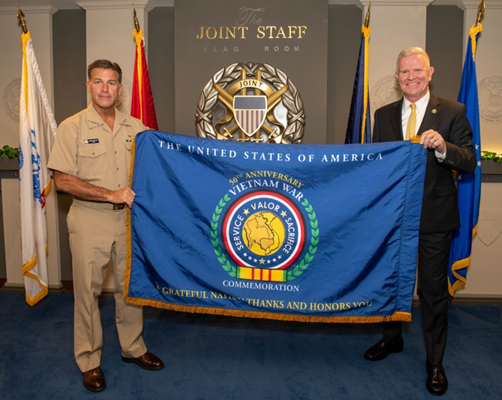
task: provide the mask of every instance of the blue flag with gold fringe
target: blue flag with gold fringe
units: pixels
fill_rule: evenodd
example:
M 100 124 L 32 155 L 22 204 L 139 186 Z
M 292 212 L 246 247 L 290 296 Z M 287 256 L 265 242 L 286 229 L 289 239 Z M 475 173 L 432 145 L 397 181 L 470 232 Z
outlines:
M 137 195 L 128 216 L 128 265 L 126 275 L 126 299 L 132 303 L 189 312 L 314 322 L 375 322 L 387 320 L 411 320 L 411 305 L 415 281 L 417 249 L 426 154 L 422 147 L 409 141 L 362 145 L 283 145 L 221 141 L 153 131 L 137 134 L 133 148 L 132 188 Z
M 369 48 L 369 42 L 370 28 L 362 25 L 361 41 L 359 55 L 355 78 L 349 118 L 347 127 L 345 144 L 365 143 L 371 143 L 371 128 L 368 80 Z
M 472 128 L 473 134 L 472 140 L 478 162 L 474 172 L 466 174 L 459 173 L 457 182 L 459 211 L 461 227 L 454 232 L 450 250 L 450 257 L 448 273 L 449 292 L 452 297 L 457 289 L 465 285 L 467 277 L 467 269 L 471 261 L 472 240 L 477 231 L 479 213 L 481 186 L 481 164 L 479 106 L 475 58 L 478 34 L 482 31 L 482 24 L 472 26 L 470 30 L 458 102 L 463 103 L 466 107 L 467 117 Z

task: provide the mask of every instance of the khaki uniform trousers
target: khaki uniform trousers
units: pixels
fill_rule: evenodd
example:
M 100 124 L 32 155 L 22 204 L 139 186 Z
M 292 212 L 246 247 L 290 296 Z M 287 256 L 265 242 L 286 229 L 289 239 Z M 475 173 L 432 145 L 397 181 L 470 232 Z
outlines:
M 105 203 L 97 203 L 74 200 L 67 218 L 70 247 L 73 261 L 74 305 L 74 353 L 78 367 L 83 373 L 100 365 L 103 343 L 102 328 L 98 300 L 101 292 L 109 261 L 113 260 L 115 287 L 114 294 L 115 300 L 116 324 L 123 357 L 136 358 L 142 356 L 147 350 L 142 338 L 143 322 L 143 308 L 126 303 L 123 298 L 126 261 L 126 210 L 113 210 L 113 205 Z

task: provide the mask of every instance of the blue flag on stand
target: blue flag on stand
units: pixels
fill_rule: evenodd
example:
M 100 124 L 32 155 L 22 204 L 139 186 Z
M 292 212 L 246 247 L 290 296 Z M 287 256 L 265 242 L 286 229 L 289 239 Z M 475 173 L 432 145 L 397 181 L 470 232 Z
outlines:
M 472 128 L 473 134 L 472 142 L 475 148 L 477 160 L 477 166 L 474 172 L 467 174 L 458 174 L 458 198 L 461 227 L 454 232 L 450 250 L 450 267 L 448 271 L 450 297 L 454 295 L 455 291 L 466 283 L 467 271 L 471 258 L 472 240 L 477 231 L 479 213 L 481 186 L 481 163 L 479 107 L 476 71 L 475 59 L 477 39 L 479 34 L 482 30 L 482 24 L 471 26 L 468 41 L 460 91 L 458 101 L 466 106 L 467 117 Z
M 152 131 L 137 134 L 133 148 L 132 188 L 137 195 L 128 217 L 128 265 L 126 275 L 126 300 L 132 303 L 189 312 L 312 322 L 373 322 L 397 320 L 409 321 L 416 273 L 416 263 L 426 152 L 421 146 L 408 141 L 359 145 L 282 145 L 223 141 Z
M 363 25 L 362 28 L 360 49 L 355 79 L 350 111 L 345 142 L 346 144 L 367 143 L 371 143 L 371 130 L 368 79 L 369 43 L 370 28 Z

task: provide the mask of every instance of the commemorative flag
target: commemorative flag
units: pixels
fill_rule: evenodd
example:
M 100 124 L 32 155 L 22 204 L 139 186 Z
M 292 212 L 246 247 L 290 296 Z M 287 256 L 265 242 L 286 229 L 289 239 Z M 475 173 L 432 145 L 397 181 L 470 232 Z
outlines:
M 191 312 L 312 322 L 372 322 L 411 319 L 411 305 L 415 281 L 417 249 L 426 154 L 421 145 L 405 142 L 358 145 L 283 145 L 221 141 L 146 130 L 135 138 L 131 184 L 136 196 L 128 217 L 128 260 L 125 297 L 131 303 Z

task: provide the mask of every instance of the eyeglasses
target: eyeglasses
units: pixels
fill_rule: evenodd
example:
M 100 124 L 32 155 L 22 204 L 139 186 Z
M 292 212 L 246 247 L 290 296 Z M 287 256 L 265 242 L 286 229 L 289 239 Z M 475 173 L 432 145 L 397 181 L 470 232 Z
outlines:
M 430 69 L 431 68 L 424 69 L 420 69 L 416 68 L 418 69 L 407 70 L 403 70 L 399 71 L 399 73 L 400 75 L 405 77 L 410 75 L 413 72 L 414 75 L 421 75 L 425 73 L 426 71 Z

